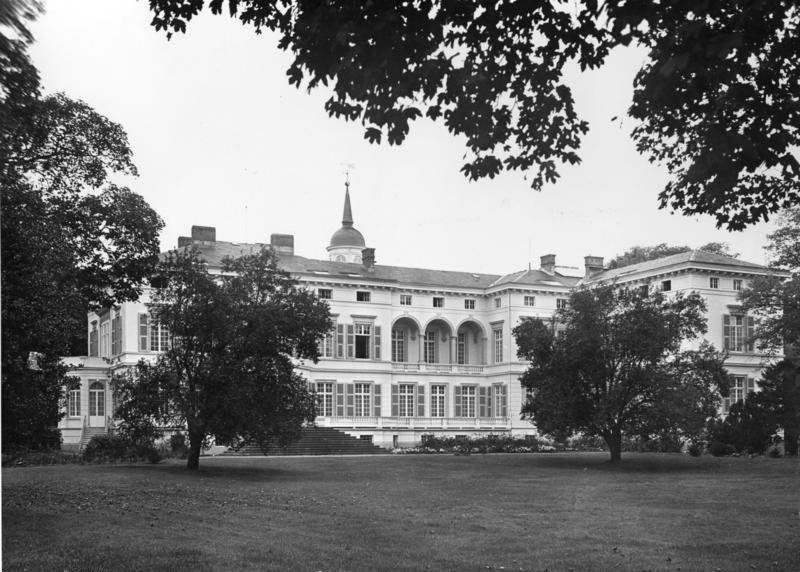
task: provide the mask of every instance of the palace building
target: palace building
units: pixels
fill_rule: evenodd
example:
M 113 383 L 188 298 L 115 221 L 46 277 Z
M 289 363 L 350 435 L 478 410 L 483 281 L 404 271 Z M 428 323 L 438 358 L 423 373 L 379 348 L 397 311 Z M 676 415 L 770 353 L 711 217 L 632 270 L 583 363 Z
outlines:
M 298 367 L 319 398 L 316 425 L 335 428 L 354 436 L 369 436 L 375 444 L 391 448 L 419 443 L 422 434 L 474 435 L 484 433 L 520 435 L 535 433 L 535 427 L 519 417 L 525 393 L 518 379 L 528 366 L 517 358 L 512 329 L 524 317 L 550 318 L 567 301 L 571 290 L 582 285 L 604 284 L 702 294 L 708 305 L 708 341 L 730 353 L 726 364 L 735 381 L 727 406 L 753 389 L 762 369 L 762 356 L 754 351 L 751 320 L 743 314 L 737 296 L 753 277 L 770 272 L 765 266 L 695 250 L 617 269 L 604 269 L 602 257 L 586 256 L 583 276 L 560 274 L 553 254 L 542 256 L 539 268 L 497 275 L 378 265 L 374 251 L 354 226 L 348 184 L 341 227 L 333 233 L 325 259 L 311 259 L 295 255 L 293 235 L 273 234 L 269 244 L 246 244 L 218 241 L 214 227 L 193 226 L 190 237 L 179 237 L 178 247 L 196 246 L 212 271 L 219 271 L 223 258 L 271 247 L 278 255 L 279 265 L 328 302 L 336 326 L 321 342 L 319 363 L 304 362 Z M 80 447 L 93 435 L 107 431 L 114 423 L 115 398 L 109 384 L 112 375 L 166 349 L 167 333 L 147 315 L 148 292 L 140 300 L 88 315 L 88 356 L 65 358 L 81 381 L 81 388 L 68 392 L 65 415 L 60 424 L 65 447 Z

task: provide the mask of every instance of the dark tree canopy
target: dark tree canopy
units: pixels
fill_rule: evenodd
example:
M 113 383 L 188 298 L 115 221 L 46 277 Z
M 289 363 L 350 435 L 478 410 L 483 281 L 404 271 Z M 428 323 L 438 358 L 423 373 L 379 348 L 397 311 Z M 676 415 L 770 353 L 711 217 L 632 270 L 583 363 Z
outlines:
M 701 433 L 708 418 L 715 416 L 720 393 L 728 390 L 728 376 L 723 366 L 723 356 L 704 341 L 697 351 L 681 351 L 682 342 L 706 331 L 705 303 L 699 294 L 679 295 L 668 298 L 658 291 L 646 297 L 620 289 L 608 287 L 573 292 L 567 308 L 558 312 L 559 331 L 537 318 L 523 321 L 513 330 L 518 346 L 518 356 L 532 363 L 520 380 L 532 393 L 522 411 L 542 433 L 562 436 L 577 433 L 602 437 L 610 448 L 612 461 L 620 460 L 622 436 L 677 436 L 691 439 Z
M 201 447 L 211 436 L 217 444 L 233 446 L 253 441 L 265 448 L 272 442 L 285 443 L 297 437 L 302 424 L 315 419 L 315 404 L 305 379 L 295 371 L 294 358 L 318 360 L 317 340 L 332 328 L 328 306 L 311 292 L 297 287 L 297 282 L 278 268 L 272 250 L 264 249 L 260 253 L 224 261 L 222 276 L 209 274 L 199 254 L 193 250 L 171 251 L 159 266 L 157 277 L 164 287 L 156 291 L 150 309 L 152 318 L 167 327 L 171 347 L 153 363 L 140 362 L 133 376 L 121 380 L 119 387 L 122 405 L 119 413 L 125 421 L 151 419 L 161 426 L 187 428 L 190 447 L 188 468 L 198 469 Z
M 649 53 L 635 80 L 629 116 L 636 121 L 632 136 L 639 153 L 668 169 L 671 179 L 659 196 L 660 207 L 716 217 L 717 225 L 735 230 L 768 218 L 769 214 L 800 201 L 800 165 L 794 151 L 800 143 L 800 114 L 797 103 L 800 69 L 796 55 L 800 52 L 800 11 L 792 0 L 761 2 L 746 0 L 661 2 L 541 2 L 437 0 L 414 2 L 299 2 L 291 0 L 209 0 L 208 5 L 215 15 L 225 11 L 256 31 L 271 30 L 279 35 L 278 46 L 295 56 L 287 72 L 290 83 L 311 89 L 323 84 L 333 91 L 325 106 L 330 115 L 361 122 L 370 142 L 402 143 L 412 122 L 420 117 L 441 118 L 449 131 L 466 139 L 467 159 L 461 170 L 471 179 L 495 176 L 504 169 L 530 172 L 533 189 L 556 180 L 560 164 L 580 162 L 577 151 L 589 125 L 576 115 L 572 94 L 563 77 L 565 66 L 573 62 L 583 70 L 600 67 L 614 47 L 643 45 Z M 184 33 L 190 20 L 204 9 L 205 0 L 150 0 L 155 29 Z
M 606 267 L 610 269 L 623 267 L 638 263 L 656 259 L 693 250 L 690 246 L 668 245 L 665 243 L 661 243 L 654 246 L 635 246 L 630 248 L 607 263 Z M 711 242 L 696 248 L 699 250 L 736 258 L 740 255 L 731 251 L 729 246 L 725 243 L 715 242 Z
M 112 174 L 136 174 L 125 130 L 82 103 L 61 94 L 41 96 L 38 73 L 26 54 L 30 36 L 24 22 L 37 13 L 37 3 L 11 2 L 0 7 L 0 25 L 16 30 L 16 39 L 0 35 L 0 66 L 3 82 L 0 86 L 0 178 L 2 218 L 2 378 L 3 446 L 39 447 L 58 445 L 58 434 L 52 431 L 60 419 L 59 400 L 68 378 L 59 357 L 70 354 L 86 354 L 86 313 L 90 307 L 108 306 L 139 297 L 144 279 L 149 276 L 158 258 L 161 219 L 140 196 L 109 181 Z M 35 369 L 30 369 L 28 361 L 33 352 L 39 356 Z

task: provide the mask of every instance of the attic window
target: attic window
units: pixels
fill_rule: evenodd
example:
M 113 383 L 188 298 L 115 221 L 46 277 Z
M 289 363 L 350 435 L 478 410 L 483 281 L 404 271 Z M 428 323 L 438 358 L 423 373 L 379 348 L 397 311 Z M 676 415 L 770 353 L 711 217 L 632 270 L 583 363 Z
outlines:
M 371 294 L 369 291 L 357 291 L 356 294 L 356 300 L 359 302 L 370 302 Z
M 671 280 L 663 280 L 661 284 L 661 290 L 665 292 L 670 291 L 671 289 Z

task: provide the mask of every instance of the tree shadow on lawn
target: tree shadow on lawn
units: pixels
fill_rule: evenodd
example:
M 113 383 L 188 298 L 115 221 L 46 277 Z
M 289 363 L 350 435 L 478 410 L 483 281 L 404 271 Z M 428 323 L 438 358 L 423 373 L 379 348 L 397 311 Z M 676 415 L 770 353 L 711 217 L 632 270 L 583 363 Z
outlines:
M 231 479 L 254 482 L 267 481 L 273 482 L 324 479 L 324 475 L 317 475 L 317 471 L 298 469 L 297 470 L 267 466 L 262 463 L 245 464 L 241 463 L 232 464 L 228 462 L 223 463 L 213 462 L 204 464 L 201 460 L 199 469 L 195 471 L 187 469 L 185 461 L 177 462 L 162 462 L 155 464 L 124 464 L 102 465 L 107 469 L 113 471 L 126 471 L 139 472 L 145 474 L 169 476 L 181 479 L 204 478 L 219 479 Z

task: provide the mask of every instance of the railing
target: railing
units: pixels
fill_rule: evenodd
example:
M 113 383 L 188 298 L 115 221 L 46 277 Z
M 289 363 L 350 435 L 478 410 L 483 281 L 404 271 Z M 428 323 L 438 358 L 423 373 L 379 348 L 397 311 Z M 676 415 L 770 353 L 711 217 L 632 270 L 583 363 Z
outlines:
M 399 427 L 413 429 L 457 429 L 508 428 L 511 419 L 507 417 L 490 417 L 486 418 L 470 417 L 405 417 L 393 416 L 387 417 L 365 416 L 332 416 L 328 417 L 317 417 L 315 425 L 323 427 L 384 428 Z
M 404 371 L 426 371 L 440 373 L 482 374 L 484 370 L 484 365 L 460 364 L 428 363 L 423 362 L 419 363 L 403 362 L 392 362 L 392 369 Z

